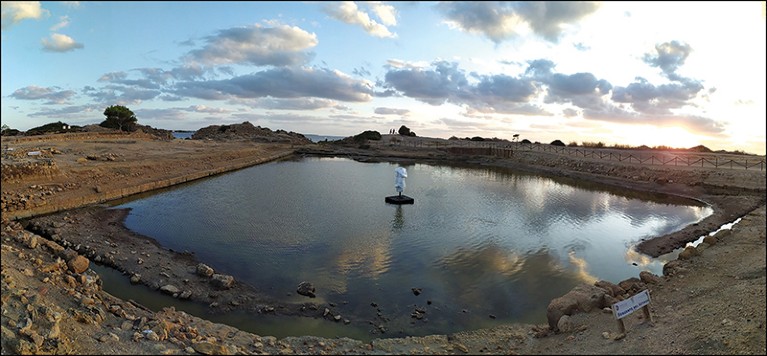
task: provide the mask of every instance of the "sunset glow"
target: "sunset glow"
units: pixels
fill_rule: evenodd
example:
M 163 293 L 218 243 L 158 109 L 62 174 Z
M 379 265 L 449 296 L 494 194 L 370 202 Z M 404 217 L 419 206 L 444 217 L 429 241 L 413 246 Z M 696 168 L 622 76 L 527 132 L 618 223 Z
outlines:
M 384 132 L 405 125 L 422 137 L 495 137 L 509 139 L 516 133 L 532 141 L 601 142 L 612 144 L 684 147 L 702 145 L 713 149 L 765 154 L 767 79 L 765 2 L 237 2 L 2 2 L 2 124 L 21 131 L 60 120 L 73 126 L 100 123 L 107 105 L 125 105 L 135 112 L 140 123 L 158 128 L 184 130 L 248 121 L 259 126 L 311 134 L 349 136 L 368 130 Z M 141 19 L 141 26 L 124 27 L 131 19 Z

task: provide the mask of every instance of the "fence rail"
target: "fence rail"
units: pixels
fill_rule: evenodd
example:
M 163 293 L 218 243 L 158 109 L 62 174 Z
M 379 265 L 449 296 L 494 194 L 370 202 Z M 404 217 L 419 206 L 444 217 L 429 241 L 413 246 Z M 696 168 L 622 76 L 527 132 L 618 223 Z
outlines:
M 725 157 L 712 153 L 703 153 L 689 152 L 679 153 L 665 152 L 639 153 L 635 151 L 627 152 L 614 152 L 618 149 L 591 149 L 579 147 L 573 147 L 555 146 L 543 144 L 531 144 L 512 142 L 498 142 L 455 140 L 420 140 L 403 138 L 387 142 L 375 141 L 369 142 L 378 145 L 390 145 L 399 147 L 430 148 L 443 149 L 451 153 L 458 154 L 487 155 L 508 158 L 512 156 L 514 151 L 538 151 L 556 154 L 603 160 L 607 160 L 635 164 L 659 166 L 677 166 L 755 170 L 764 171 L 767 167 L 764 156 L 734 157 Z

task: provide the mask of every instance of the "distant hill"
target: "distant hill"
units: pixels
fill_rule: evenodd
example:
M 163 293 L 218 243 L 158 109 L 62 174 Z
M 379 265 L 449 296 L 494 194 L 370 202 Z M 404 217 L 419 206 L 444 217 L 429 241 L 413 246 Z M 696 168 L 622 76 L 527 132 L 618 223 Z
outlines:
M 308 144 L 313 142 L 303 135 L 298 133 L 281 130 L 273 131 L 271 129 L 253 125 L 247 121 L 240 124 L 222 125 L 213 125 L 199 129 L 190 137 L 195 140 L 201 140 L 205 139 L 216 140 L 250 140 L 258 142 L 278 142 L 298 144 Z

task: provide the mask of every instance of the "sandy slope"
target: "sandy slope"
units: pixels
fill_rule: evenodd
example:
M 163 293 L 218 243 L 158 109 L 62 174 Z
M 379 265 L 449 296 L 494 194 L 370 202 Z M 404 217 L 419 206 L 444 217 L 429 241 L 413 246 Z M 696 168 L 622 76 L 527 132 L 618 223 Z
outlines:
M 246 142 L 162 141 L 132 136 L 124 137 L 19 142 L 3 139 L 2 148 L 14 147 L 14 159 L 4 151 L 3 164 L 12 160 L 47 159 L 55 162 L 54 174 L 3 179 L 2 268 L 2 353 L 164 354 L 303 353 L 399 354 L 486 353 L 561 354 L 765 354 L 765 171 L 643 166 L 533 151 L 516 150 L 511 158 L 484 156 L 455 156 L 438 149 L 391 144 L 385 140 L 369 148 L 309 146 L 301 147 Z M 613 315 L 597 311 L 571 315 L 571 331 L 559 333 L 548 332 L 546 325 L 511 325 L 494 329 L 420 338 L 382 339 L 367 343 L 354 340 L 307 337 L 281 339 L 255 335 L 167 309 L 157 314 L 103 292 L 93 271 L 75 273 L 76 266 L 67 265 L 74 255 L 59 244 L 22 230 L 15 218 L 107 200 L 130 192 L 125 187 L 151 188 L 213 174 L 283 156 L 297 149 L 302 154 L 342 155 L 363 160 L 461 160 L 478 164 L 508 166 L 541 174 L 609 184 L 613 187 L 680 194 L 713 203 L 717 214 L 709 221 L 677 234 L 648 242 L 647 251 L 679 247 L 687 240 L 718 227 L 717 223 L 745 216 L 729 233 L 716 236 L 718 241 L 690 259 L 677 262 L 657 284 L 650 284 L 653 327 L 639 318 L 643 313 L 634 313 L 626 319 L 627 335 L 619 337 Z M 81 218 L 72 212 L 47 216 L 62 219 L 56 228 L 60 242 L 77 234 L 64 226 L 82 227 Z M 104 250 L 113 250 L 118 261 L 136 240 L 111 240 Z M 159 257 L 184 271 L 184 260 L 147 252 L 146 264 Z M 20 152 L 39 151 L 42 157 L 28 158 Z M 155 270 L 173 274 L 173 266 L 166 269 L 158 265 Z

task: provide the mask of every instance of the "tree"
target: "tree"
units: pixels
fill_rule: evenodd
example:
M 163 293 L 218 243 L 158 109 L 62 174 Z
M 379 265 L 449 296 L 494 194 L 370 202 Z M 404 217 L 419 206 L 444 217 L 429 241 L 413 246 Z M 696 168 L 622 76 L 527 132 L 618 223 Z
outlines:
M 99 126 L 116 129 L 123 131 L 131 132 L 136 130 L 137 119 L 135 115 L 131 110 L 124 106 L 118 105 L 113 105 L 105 109 L 104 114 L 107 118 Z
M 399 128 L 398 133 L 401 135 L 406 136 L 410 136 L 410 132 L 411 132 L 409 128 L 404 125 L 403 125 Z

